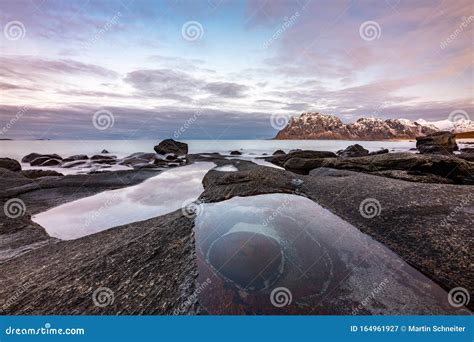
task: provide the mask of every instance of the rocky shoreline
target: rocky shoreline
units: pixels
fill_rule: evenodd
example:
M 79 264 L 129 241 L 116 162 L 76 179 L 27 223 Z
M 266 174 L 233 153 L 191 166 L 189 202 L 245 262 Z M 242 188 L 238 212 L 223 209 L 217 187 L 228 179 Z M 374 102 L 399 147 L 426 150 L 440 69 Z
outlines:
M 168 140 L 145 158 L 141 154 L 135 170 L 99 172 L 66 176 L 37 172 L 36 177 L 27 177 L 12 160 L 0 159 L 0 204 L 5 209 L 8 201 L 18 198 L 25 207 L 18 217 L 8 217 L 6 210 L 0 211 L 0 312 L 4 314 L 194 314 L 202 312 L 195 294 L 197 272 L 193 231 L 194 219 L 183 214 L 181 210 L 147 220 L 128 224 L 73 240 L 63 241 L 50 237 L 42 227 L 31 221 L 31 216 L 55 206 L 107 190 L 131 186 L 163 172 L 164 167 L 144 167 L 172 153 L 180 160 L 167 160 L 167 168 L 203 161 L 212 162 L 219 166 L 231 165 L 236 170 L 232 172 L 210 170 L 202 180 L 204 191 L 198 199 L 206 203 L 219 202 L 234 197 L 273 193 L 288 193 L 306 197 L 320 204 L 392 250 L 410 264 L 448 291 L 456 287 L 465 287 L 470 293 L 474 288 L 474 281 L 470 276 L 472 265 L 470 254 L 472 243 L 473 187 L 474 163 L 453 154 L 454 145 L 436 137 L 420 142 L 421 146 L 432 145 L 423 154 L 391 153 L 385 151 L 371 154 L 357 145 L 336 153 L 320 151 L 305 151 L 279 152 L 263 158 L 281 168 L 258 165 L 235 154 L 233 160 L 218 154 L 188 154 L 187 145 Z M 113 289 L 113 303 L 105 307 L 94 305 L 92 298 L 95 290 L 102 287 Z M 366 198 L 375 198 L 380 204 L 379 215 L 369 219 L 360 214 L 360 205 Z M 64 159 L 49 155 L 65 164 Z M 472 300 L 467 306 L 473 310 Z

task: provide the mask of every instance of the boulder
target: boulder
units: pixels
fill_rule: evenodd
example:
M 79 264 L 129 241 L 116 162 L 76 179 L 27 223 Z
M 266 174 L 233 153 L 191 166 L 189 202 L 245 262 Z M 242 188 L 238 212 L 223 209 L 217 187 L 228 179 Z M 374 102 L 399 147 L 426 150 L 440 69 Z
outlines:
M 337 152 L 337 155 L 342 158 L 353 157 L 360 157 L 367 156 L 369 155 L 369 151 L 362 146 L 358 144 L 348 146 L 345 150 L 341 150 Z
M 110 152 L 108 151 L 105 149 L 104 148 L 101 152 L 101 154 L 107 154 Z
M 173 153 L 179 155 L 184 155 L 188 153 L 188 145 L 185 143 L 179 142 L 172 139 L 165 139 L 153 148 L 156 152 L 156 153 L 164 155 L 169 153 Z
M 83 154 L 79 154 L 81 155 L 76 155 L 70 156 L 64 159 L 63 158 L 63 162 L 68 162 L 82 160 L 87 160 L 88 158 L 88 156 Z
M 76 161 L 72 161 L 63 163 L 61 166 L 63 168 L 71 168 L 83 165 L 85 165 L 89 164 L 89 162 L 85 160 L 78 160 Z
M 274 156 L 277 155 L 285 155 L 286 153 L 282 150 L 278 149 L 280 150 L 276 150 L 275 153 L 274 151 L 272 155 Z
M 417 138 L 416 146 L 420 153 L 425 154 L 450 154 L 458 150 L 454 134 L 446 131 L 441 131 L 429 135 Z
M 239 151 L 235 150 L 233 151 L 232 152 L 231 150 L 230 155 L 241 155 L 243 154 Z
M 34 153 L 30 153 L 22 158 L 21 162 L 28 163 L 30 163 L 34 160 L 40 157 L 44 157 L 53 158 L 61 160 L 63 158 L 56 154 L 44 154 Z
M 14 172 L 19 171 L 21 171 L 21 166 L 19 162 L 13 159 L 9 158 L 0 158 L 0 168 L 7 169 Z

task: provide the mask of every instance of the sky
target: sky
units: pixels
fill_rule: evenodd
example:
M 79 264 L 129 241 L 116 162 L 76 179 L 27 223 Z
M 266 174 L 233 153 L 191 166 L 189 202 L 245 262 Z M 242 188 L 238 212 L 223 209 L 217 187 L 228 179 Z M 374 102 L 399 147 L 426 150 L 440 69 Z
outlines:
M 253 1 L 219 0 L 184 1 L 118 0 L 0 0 L 0 138 L 29 139 L 152 139 L 172 137 L 182 139 L 248 139 L 271 138 L 288 118 L 306 112 L 317 112 L 336 115 L 345 122 L 352 122 L 362 117 L 444 120 L 455 110 L 472 120 L 474 115 L 474 6 L 471 0 L 439 1 L 379 0 L 375 1 L 337 0 L 263 0 Z

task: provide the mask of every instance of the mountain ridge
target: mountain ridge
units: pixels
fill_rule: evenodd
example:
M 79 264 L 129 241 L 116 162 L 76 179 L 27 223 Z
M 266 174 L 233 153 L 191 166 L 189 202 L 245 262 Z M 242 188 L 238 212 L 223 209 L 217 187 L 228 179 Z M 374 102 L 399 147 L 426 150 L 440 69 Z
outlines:
M 387 119 L 383 120 L 378 118 L 359 118 L 356 122 L 347 124 L 343 123 L 337 116 L 313 112 L 306 112 L 297 117 L 292 117 L 284 128 L 279 131 L 274 139 L 281 140 L 359 140 L 379 140 L 402 139 L 412 139 L 442 130 L 439 126 L 443 127 L 447 124 L 443 121 L 433 123 L 423 120 L 412 121 L 405 119 Z M 460 133 L 460 131 L 474 131 L 474 124 L 469 120 L 460 120 L 461 122 L 456 122 L 452 123 L 452 129 L 447 129 L 455 133 Z

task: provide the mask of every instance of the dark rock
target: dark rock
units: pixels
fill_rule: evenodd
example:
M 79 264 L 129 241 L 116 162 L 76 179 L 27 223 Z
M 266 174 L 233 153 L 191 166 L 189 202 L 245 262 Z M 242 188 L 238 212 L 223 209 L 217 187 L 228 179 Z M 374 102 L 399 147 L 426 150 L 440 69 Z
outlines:
M 416 151 L 419 149 L 415 148 L 411 148 L 408 150 L 412 151 Z
M 231 150 L 230 155 L 241 155 L 243 154 L 239 151 L 235 150 L 233 151 L 232 152 Z
M 68 162 L 82 160 L 87 160 L 89 156 L 82 154 L 78 155 L 75 155 L 68 157 L 64 159 L 63 158 L 63 162 Z
M 131 158 L 135 158 L 144 159 L 149 161 L 153 161 L 157 156 L 156 153 L 140 152 L 136 152 L 122 159 L 125 160 Z
M 21 174 L 26 177 L 30 179 L 35 179 L 43 177 L 62 176 L 63 176 L 63 174 L 53 170 L 52 170 L 51 170 L 29 169 L 31 170 L 25 170 L 21 171 Z
M 53 166 L 61 164 L 62 160 L 60 159 L 50 157 L 45 155 L 37 158 L 31 161 L 30 164 L 32 166 Z
M 378 155 L 382 154 L 389 153 L 389 150 L 387 149 L 382 149 L 377 151 L 371 152 L 368 154 L 369 156 L 374 155 Z
M 99 155 L 95 155 L 90 158 L 90 159 L 95 161 L 96 160 L 115 160 L 116 158 L 116 156 L 109 156 Z
M 362 172 L 374 172 L 390 170 L 401 170 L 415 172 L 419 172 L 423 174 L 431 174 L 450 179 L 455 183 L 464 184 L 474 184 L 474 165 L 464 160 L 454 156 L 444 155 L 427 155 L 408 153 L 391 153 L 373 156 L 350 158 L 327 158 L 313 159 L 293 158 L 286 161 L 284 165 L 285 169 L 301 174 L 307 174 L 312 169 L 324 167 L 357 171 Z
M 101 154 L 107 154 L 110 152 L 108 151 L 105 149 L 104 148 L 101 152 Z
M 463 153 L 456 155 L 457 157 L 462 159 L 465 160 L 472 162 L 474 162 L 474 153 Z
M 420 153 L 425 154 L 450 154 L 454 151 L 458 150 L 458 148 L 454 134 L 446 131 L 441 131 L 425 136 L 417 138 L 416 146 Z
M 166 155 L 165 160 L 171 161 L 175 161 L 179 159 L 177 155 L 175 154 L 171 154 L 173 153 Z
M 339 157 L 343 158 L 352 157 L 359 157 L 368 156 L 370 152 L 361 146 L 362 145 L 357 144 L 356 144 L 348 146 L 345 150 L 338 151 L 338 153 Z
M 61 164 L 62 162 L 61 160 L 55 159 L 47 159 L 47 160 L 41 163 L 40 166 L 56 166 Z M 33 165 L 32 163 L 31 165 Z
M 185 143 L 179 142 L 172 139 L 165 139 L 153 148 L 156 152 L 156 153 L 164 155 L 169 153 L 173 153 L 179 155 L 184 155 L 188 153 L 188 145 Z
M 21 166 L 19 162 L 13 159 L 9 158 L 0 158 L 0 168 L 6 169 L 12 171 L 21 171 Z
M 465 153 L 474 153 L 474 148 L 468 147 L 470 148 L 462 148 L 458 151 Z
M 62 157 L 56 154 L 44 154 L 34 153 L 30 153 L 22 158 L 21 162 L 30 163 L 34 160 L 40 157 L 44 157 L 57 159 L 62 160 Z
M 272 154 L 273 156 L 278 155 L 285 155 L 286 153 L 282 150 L 277 150 Z
M 327 151 L 323 151 L 301 150 L 297 150 L 284 154 L 276 155 L 265 159 L 269 161 L 278 166 L 283 166 L 287 160 L 294 158 L 310 159 L 319 158 L 334 158 L 338 156 L 335 153 Z

